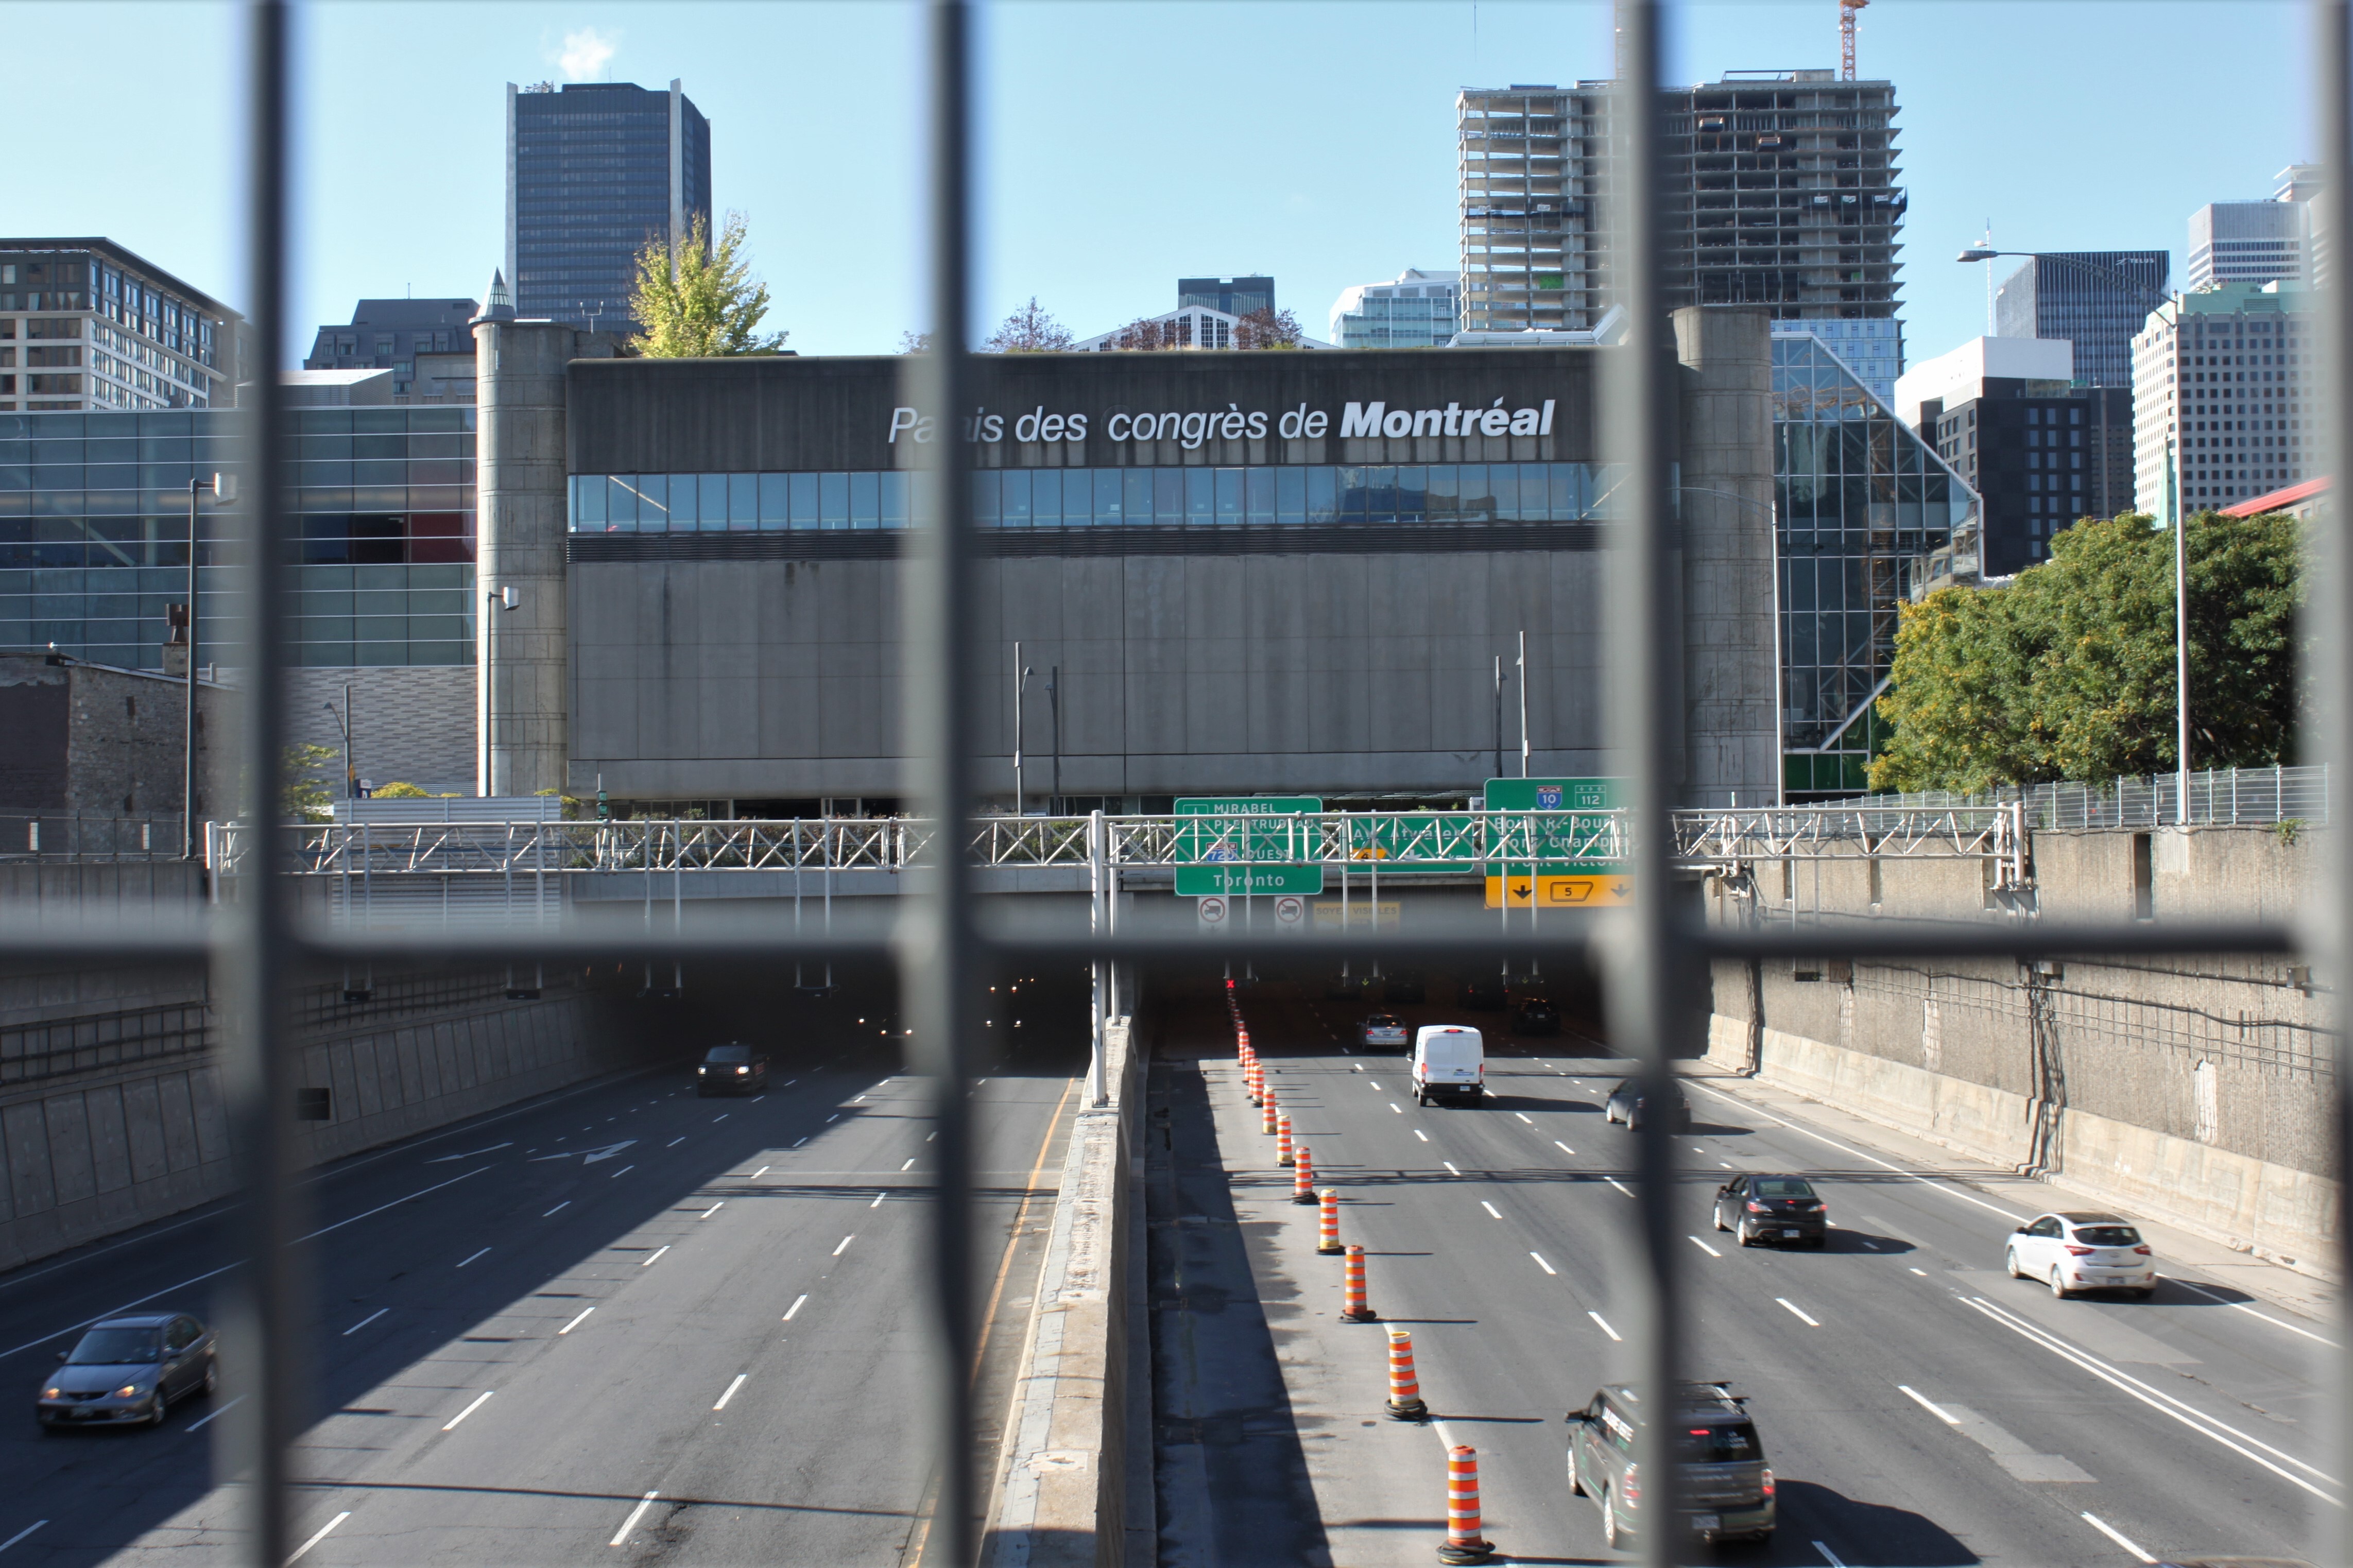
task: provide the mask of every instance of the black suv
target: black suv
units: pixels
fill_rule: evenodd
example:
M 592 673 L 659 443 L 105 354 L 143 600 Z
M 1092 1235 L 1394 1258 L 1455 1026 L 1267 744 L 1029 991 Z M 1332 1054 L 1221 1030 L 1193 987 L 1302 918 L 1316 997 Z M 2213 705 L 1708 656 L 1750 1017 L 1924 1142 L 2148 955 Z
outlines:
M 1721 1382 L 1681 1384 L 1674 1415 L 1683 1493 L 1683 1529 L 1710 1542 L 1741 1536 L 1761 1542 L 1770 1540 L 1776 1525 L 1776 1484 L 1744 1401 Z M 1600 1505 L 1604 1535 L 1612 1549 L 1631 1545 L 1641 1525 L 1643 1485 L 1634 1455 L 1636 1428 L 1646 1424 L 1636 1391 L 1622 1384 L 1602 1387 L 1584 1410 L 1568 1412 L 1567 1478 L 1572 1493 L 1594 1497 Z
M 768 1058 L 738 1042 L 712 1047 L 695 1071 L 698 1096 L 706 1097 L 715 1093 L 738 1093 L 765 1091 L 766 1085 Z
M 1560 1027 L 1560 1015 L 1549 999 L 1540 996 L 1530 996 L 1521 1002 L 1515 1015 L 1513 1028 L 1514 1033 L 1525 1036 L 1550 1036 L 1558 1034 Z
M 1827 1206 L 1807 1180 L 1794 1175 L 1752 1174 L 1738 1176 L 1720 1188 L 1716 1195 L 1714 1222 L 1716 1231 L 1736 1231 L 1740 1245 L 1746 1247 L 1760 1240 L 1797 1241 L 1820 1249 L 1826 1243 Z

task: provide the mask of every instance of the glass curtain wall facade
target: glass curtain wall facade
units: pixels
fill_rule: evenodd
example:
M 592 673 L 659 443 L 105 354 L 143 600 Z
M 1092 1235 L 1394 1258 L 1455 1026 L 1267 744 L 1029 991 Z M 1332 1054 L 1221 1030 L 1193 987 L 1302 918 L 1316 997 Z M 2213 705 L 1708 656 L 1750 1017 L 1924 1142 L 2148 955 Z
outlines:
M 627 308 L 633 292 L 636 256 L 650 239 L 678 243 L 699 216 L 708 224 L 712 212 L 709 122 L 674 82 L 667 92 L 627 83 L 578 83 L 510 89 L 508 271 L 518 317 L 560 321 L 592 329 L 634 331 Z
M 245 481 L 227 414 L 188 413 L 0 416 L 0 647 L 47 649 L 123 668 L 161 668 L 168 605 L 186 599 L 188 481 L 227 471 Z M 296 629 L 299 663 L 317 667 L 465 665 L 473 663 L 474 409 L 435 407 L 295 411 L 296 500 L 302 524 Z M 216 542 L 236 529 L 235 508 L 199 500 L 200 658 L 234 666 L 237 650 L 215 639 L 233 626 L 222 599 L 230 568 L 216 560 Z
M 2000 285 L 1996 297 L 1996 328 L 1999 337 L 2063 340 L 2073 344 L 2074 383 L 2082 386 L 2129 388 L 2132 384 L 2132 341 L 2152 309 L 2166 293 L 2169 276 L 2169 255 L 2163 251 L 2053 253 L 2029 259 Z
M 1774 444 L 1778 497 L 1785 790 L 1792 803 L 1864 792 L 1868 762 L 1883 738 L 1873 705 L 1891 664 L 1898 611 L 1927 571 L 1931 554 L 1974 549 L 1978 505 L 1974 492 L 1828 347 L 1813 336 L 1777 331 L 1773 341 Z

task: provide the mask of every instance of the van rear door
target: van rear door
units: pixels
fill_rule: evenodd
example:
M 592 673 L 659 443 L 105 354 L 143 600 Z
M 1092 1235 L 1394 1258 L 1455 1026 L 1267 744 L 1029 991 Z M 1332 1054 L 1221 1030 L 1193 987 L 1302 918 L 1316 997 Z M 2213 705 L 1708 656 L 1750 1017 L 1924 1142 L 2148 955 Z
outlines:
M 1482 1073 L 1483 1042 L 1478 1030 L 1454 1026 L 1430 1026 L 1421 1029 L 1416 1042 L 1417 1066 L 1422 1081 L 1434 1084 L 1479 1082 Z

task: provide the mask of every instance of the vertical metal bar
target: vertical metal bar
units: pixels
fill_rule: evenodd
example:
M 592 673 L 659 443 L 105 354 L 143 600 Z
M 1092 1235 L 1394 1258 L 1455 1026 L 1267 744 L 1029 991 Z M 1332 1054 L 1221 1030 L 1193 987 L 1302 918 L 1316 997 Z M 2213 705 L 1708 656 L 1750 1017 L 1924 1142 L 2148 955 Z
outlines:
M 1660 203 L 1662 167 L 1659 7 L 1654 0 L 1619 0 L 1616 21 L 1621 67 L 1612 108 L 1613 290 L 1629 321 L 1622 346 L 1609 355 L 1604 449 L 1625 475 L 1620 521 L 1613 529 L 1605 643 L 1620 665 L 1604 682 L 1611 746 L 1625 784 L 1632 828 L 1633 907 L 1615 932 L 1620 945 L 1608 997 L 1611 1027 L 1621 1050 L 1637 1060 L 1651 1114 L 1642 1117 L 1637 1139 L 1638 1253 L 1632 1285 L 1634 1366 L 1651 1419 L 1637 1431 L 1646 1521 L 1677 1521 L 1683 1492 L 1672 1436 L 1681 1329 L 1672 1230 L 1672 1024 L 1674 1015 L 1669 805 L 1673 716 L 1684 706 L 1669 676 L 1677 668 L 1666 486 L 1669 316 L 1661 279 Z M 1679 1543 L 1670 1527 L 1641 1531 L 1640 1558 L 1650 1568 L 1670 1568 Z
M 2345 247 L 2353 204 L 2353 82 L 2348 82 L 2348 47 L 2353 47 L 2347 0 L 2315 0 L 2316 128 L 2325 163 L 2316 226 L 2330 247 L 2330 266 L 2320 302 L 2322 472 L 2344 476 L 2344 464 L 2353 457 L 2353 350 L 2345 334 L 2353 328 L 2353 279 L 2348 279 Z M 2319 633 L 2319 728 L 2324 785 L 2353 761 L 2353 552 L 2344 536 L 2345 503 L 2337 497 L 2314 532 L 2313 623 Z M 2341 1171 L 2353 1146 L 2353 1056 L 2344 1008 L 2347 978 L 2353 971 L 2353 835 L 2334 831 L 2318 836 L 2329 864 L 2311 883 L 2308 947 L 2335 976 L 2337 1056 L 2331 1106 L 2337 1168 Z M 2338 1348 L 2330 1365 L 2329 1470 L 2342 1479 L 2353 1456 L 2353 1354 Z M 2333 1564 L 2353 1563 L 2353 1536 L 2342 1510 L 2321 1510 L 2315 1561 Z M 2337 1269 L 2353 1268 L 2353 1237 L 2348 1236 L 2342 1183 L 2337 1195 Z M 2337 1344 L 2353 1344 L 2353 1307 L 2339 1294 Z M 2324 790 L 2327 817 L 2334 824 L 2340 815 Z
M 198 559 L 199 539 L 197 480 L 190 479 L 188 492 L 189 552 L 187 580 L 187 680 L 184 738 L 184 859 L 195 858 L 198 829 L 195 824 L 199 783 L 198 747 Z
M 286 858 L 290 846 L 281 819 L 286 637 L 281 397 L 275 372 L 282 345 L 287 186 L 287 14 L 281 0 L 256 0 L 248 8 L 248 252 L 251 331 L 259 370 L 249 384 L 244 446 L 251 485 L 237 574 L 249 681 L 240 738 L 241 814 L 253 838 L 235 901 L 228 905 L 213 960 L 227 1005 L 222 1066 L 244 1200 L 237 1208 L 245 1260 L 224 1326 L 227 1352 L 220 1360 L 237 1397 L 225 1401 L 217 1479 L 238 1489 L 241 1559 L 260 1568 L 279 1568 L 291 1550 L 290 1450 L 301 1423 L 308 1385 L 303 1371 L 308 1338 L 291 1242 L 297 1231 L 290 1058 L 284 1012 L 290 940 Z
M 929 6 L 928 184 L 932 348 L 909 359 L 910 403 L 934 412 L 938 436 L 926 449 L 934 474 L 932 515 L 917 520 L 905 605 L 909 773 L 919 811 L 936 825 L 926 885 L 905 901 L 897 932 L 902 991 L 913 1026 L 913 1058 L 929 1080 L 938 1144 L 935 1202 L 929 1206 L 933 1304 L 932 1436 L 940 1485 L 921 1561 L 965 1568 L 976 1560 L 979 1506 L 969 1377 L 974 1341 L 971 1122 L 965 1088 L 970 1036 L 967 1011 L 979 980 L 980 945 L 972 923 L 969 858 L 963 853 L 972 805 L 970 724 L 965 651 L 970 645 L 971 488 L 962 416 L 976 404 L 969 353 L 970 109 L 970 9 L 964 0 L 933 0 Z

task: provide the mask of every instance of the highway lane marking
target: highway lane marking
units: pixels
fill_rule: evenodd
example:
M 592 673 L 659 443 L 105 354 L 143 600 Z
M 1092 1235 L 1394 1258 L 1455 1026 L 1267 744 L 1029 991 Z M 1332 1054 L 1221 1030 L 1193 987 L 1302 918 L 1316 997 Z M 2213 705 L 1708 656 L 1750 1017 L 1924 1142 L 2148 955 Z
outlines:
M 935 1140 L 937 1134 L 936 1131 L 927 1134 L 925 1141 L 927 1142 Z
M 723 1113 L 712 1119 L 714 1124 L 719 1121 L 723 1121 L 727 1119 L 730 1113 Z
M 748 1373 L 739 1373 L 733 1379 L 712 1408 L 715 1411 L 723 1410 L 748 1378 Z
M 878 1191 L 876 1197 L 870 1205 L 870 1208 L 879 1207 L 881 1204 L 884 1201 L 888 1194 L 886 1191 Z
M 315 1230 L 297 1238 L 298 1243 L 313 1239 L 413 1200 L 428 1194 L 487 1171 L 490 1167 L 480 1167 L 475 1170 L 440 1183 Z
M 2168 1275 L 2164 1278 L 2214 1300 L 2333 1349 L 2339 1348 L 2334 1341 L 2255 1310 L 2246 1303 L 2233 1302 L 2217 1293 L 2179 1277 Z
M 2328 1472 L 2298 1459 L 2136 1379 L 2078 1347 L 1979 1298 L 1964 1297 L 1964 1304 L 2048 1350 L 2173 1419 L 2326 1501 L 2342 1507 L 2342 1500 L 2251 1450 L 2247 1444 L 2325 1480 Z
M 1413 1129 L 1417 1138 L 1426 1142 L 1430 1142 L 1427 1134 L 1419 1129 Z
M 1729 1170 L 1737 1168 L 1730 1163 L 1719 1161 L 1719 1164 L 1722 1168 Z
M 1459 1177 L 1463 1173 L 1450 1161 L 1441 1160 L 1441 1163 L 1449 1172 Z
M 645 1268 L 649 1266 L 670 1248 L 670 1244 L 666 1244 L 656 1250 L 640 1263 L 640 1268 Z
M 673 1148 L 686 1140 L 682 1134 L 681 1137 L 673 1140 L 669 1143 L 665 1145 L 665 1148 Z
M 1556 1276 L 1557 1272 L 1540 1254 L 1531 1251 L 1529 1254 L 1548 1275 Z
M 1381 1087 L 1377 1082 L 1368 1079 L 1368 1087 L 1375 1091 L 1379 1091 Z
M 1598 1312 L 1588 1310 L 1588 1315 L 1613 1342 L 1622 1342 L 1622 1337 Z
M 783 1087 L 794 1087 L 799 1080 L 797 1079 L 786 1080 Z
M 650 1507 L 659 1495 L 659 1491 L 649 1491 L 630 1512 L 617 1533 L 608 1542 L 609 1547 L 618 1547 L 624 1544 L 628 1535 Z
M 834 1250 L 831 1256 L 839 1258 L 854 1239 L 854 1234 L 850 1236 L 846 1236 L 839 1246 Z
M 1523 1122 L 1532 1126 L 1533 1122 L 1532 1119 L 1527 1116 L 1525 1113 L 1516 1112 L 1513 1113 L 1519 1118 Z
M 724 1205 L 724 1199 L 713 1204 L 711 1208 L 703 1212 L 698 1218 L 706 1219 Z
M 1480 1205 L 1489 1213 L 1491 1216 L 1499 1220 L 1503 1217 L 1491 1203 L 1481 1199 Z
M 797 1297 L 782 1318 L 782 1321 L 790 1321 L 800 1310 L 808 1299 L 807 1293 L 804 1293 Z
M 1818 1541 L 1811 1542 L 1815 1550 L 1821 1555 L 1829 1568 L 1847 1568 L 1843 1562 L 1835 1555 L 1824 1542 Z
M 756 1180 L 772 1167 L 765 1164 L 754 1172 L 749 1179 Z
M 1554 1140 L 1555 1145 L 1565 1152 L 1574 1155 L 1576 1152 L 1569 1146 L 1558 1140 Z
M 450 1431 L 492 1397 L 494 1391 L 485 1391 L 476 1397 L 440 1429 L 445 1433 Z
M 1401 1108 L 1395 1102 L 1389 1102 L 1389 1108 L 1394 1112 L 1402 1114 Z
M 1695 1081 L 1692 1086 L 1777 1123 L 1918 1183 L 2019 1223 L 2029 1216 L 1959 1190 L 1944 1179 L 1922 1175 L 1893 1163 L 1870 1154 L 1730 1095 Z
M 914 1163 L 914 1157 L 911 1157 L 902 1163 L 902 1170 L 903 1172 L 911 1168 Z
M 2142 1563 L 2155 1563 L 2157 1560 L 2113 1527 L 2086 1510 L 2080 1516 Z
M 0 1542 L 0 1552 L 5 1552 L 50 1522 L 45 1519 L 37 1521 L 4 1542 Z
M 1711 1257 L 1719 1258 L 1723 1256 L 1719 1250 L 1694 1234 L 1687 1238 Z
M 565 1200 L 543 1214 L 543 1217 L 551 1217 L 563 1208 L 570 1205 L 571 1200 Z
M 246 1396 L 239 1394 L 190 1424 L 185 1430 L 193 1433 L 226 1413 L 242 1401 Z
M 1813 1327 L 1820 1327 L 1820 1322 L 1785 1298 L 1775 1298 L 1776 1301 L 1809 1326 Z
M 485 1247 L 454 1267 L 462 1268 L 488 1253 L 492 1247 Z
M 343 1332 L 343 1337 L 348 1337 L 387 1313 L 389 1309 L 378 1309 L 377 1310 Z
M 351 1516 L 351 1510 L 343 1510 L 336 1514 L 322 1527 L 291 1553 L 286 1560 L 289 1565 L 298 1561 Z
M 862 1093 L 851 1099 L 853 1100 L 849 1103 L 855 1104 L 861 1102 L 867 1098 L 866 1094 Z
M 1899 1390 L 1948 1426 L 1958 1426 L 1962 1424 L 1960 1420 L 1907 1385 L 1896 1384 Z
M 617 1179 L 620 1176 L 628 1173 L 635 1168 L 633 1164 L 622 1168 L 612 1173 L 611 1179 Z
M 808 1136 L 803 1136 L 793 1143 L 790 1147 L 797 1149 L 806 1144 L 808 1141 Z
M 1357 1065 L 1352 1064 L 1351 1070 L 1360 1072 L 1364 1070 L 1361 1065 Z
M 839 1113 L 829 1114 L 826 1119 L 826 1123 L 829 1124 L 839 1119 Z
M 760 1095 L 754 1097 L 750 1103 L 755 1104 L 759 1103 L 765 1100 L 765 1092 Z
M 1926 1278 L 1927 1276 L 1926 1271 L 1915 1267 L 1912 1267 L 1909 1271 L 1919 1277 Z
M 560 1335 L 567 1334 L 595 1310 L 595 1306 L 585 1310 L 556 1331 Z
M 510 1141 L 465 1153 L 440 1156 L 422 1163 L 448 1163 L 472 1158 L 500 1150 L 512 1147 L 513 1143 Z
M 1635 1195 L 1630 1190 L 1614 1178 L 1609 1178 L 1605 1177 L 1605 1181 L 1622 1194 L 1631 1198 Z

